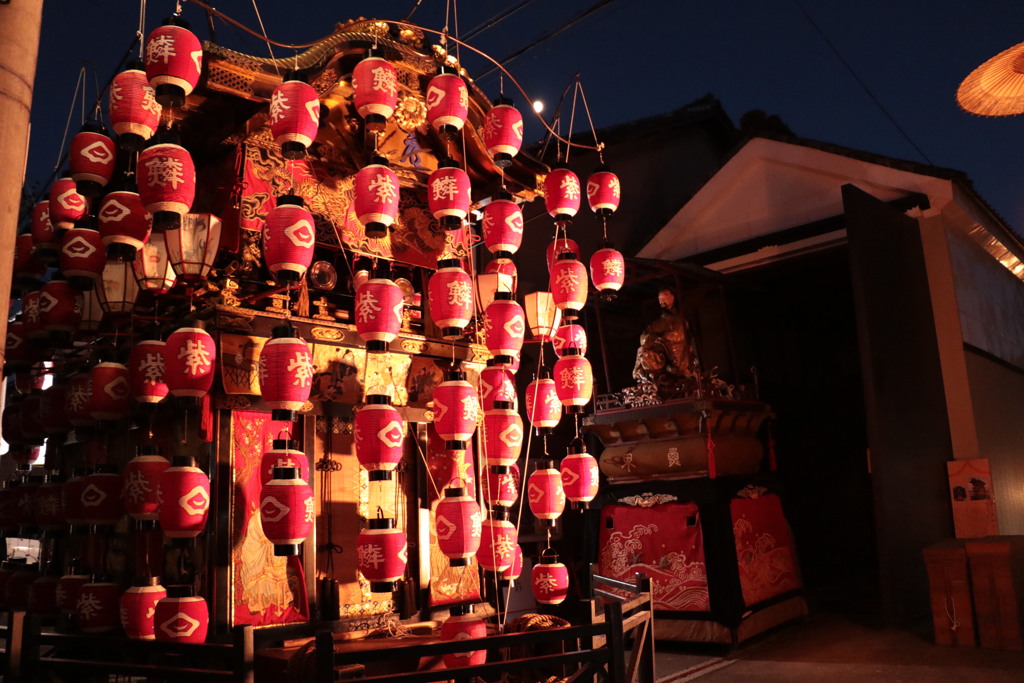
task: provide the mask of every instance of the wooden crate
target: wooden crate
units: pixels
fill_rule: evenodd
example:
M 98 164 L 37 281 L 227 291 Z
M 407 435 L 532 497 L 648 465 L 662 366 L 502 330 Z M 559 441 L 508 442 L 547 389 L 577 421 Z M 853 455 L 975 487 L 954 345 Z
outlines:
M 967 556 L 963 540 L 946 540 L 924 549 L 923 553 L 929 581 L 930 597 L 936 645 L 973 647 L 977 645 Z
M 965 548 L 968 559 L 979 645 L 986 648 L 1013 650 L 1024 650 L 1021 621 L 1022 610 L 1021 602 L 1024 597 L 1024 536 L 995 536 L 965 542 Z

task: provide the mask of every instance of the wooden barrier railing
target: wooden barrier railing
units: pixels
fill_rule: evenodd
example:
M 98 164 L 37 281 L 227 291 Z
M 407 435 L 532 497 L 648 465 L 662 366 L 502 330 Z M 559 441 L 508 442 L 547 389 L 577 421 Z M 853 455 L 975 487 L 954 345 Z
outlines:
M 623 680 L 629 683 L 656 683 L 653 620 L 653 607 L 650 578 L 641 573 L 636 574 L 634 584 L 594 574 L 592 569 L 591 578 L 591 588 L 595 599 L 591 603 L 591 623 L 600 623 L 604 618 L 609 603 L 620 605 L 622 638 L 632 638 L 632 646 L 629 658 L 625 665 Z M 604 602 L 604 609 L 597 609 L 598 601 Z
M 24 631 L 27 614 L 23 611 L 8 611 L 0 628 L 0 647 L 2 647 L 2 654 L 0 654 L 0 672 L 2 672 L 4 681 L 15 681 L 20 680 L 22 673 L 22 666 Z

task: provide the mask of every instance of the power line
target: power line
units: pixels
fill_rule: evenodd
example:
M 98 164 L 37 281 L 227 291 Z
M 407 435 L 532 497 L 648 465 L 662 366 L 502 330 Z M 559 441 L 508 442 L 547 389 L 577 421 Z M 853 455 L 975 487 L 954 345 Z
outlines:
M 506 10 L 498 15 L 487 20 L 481 24 L 468 31 L 464 36 L 459 36 L 465 40 L 469 40 L 481 33 L 492 28 L 532 2 L 534 0 L 523 0 L 519 4 Z

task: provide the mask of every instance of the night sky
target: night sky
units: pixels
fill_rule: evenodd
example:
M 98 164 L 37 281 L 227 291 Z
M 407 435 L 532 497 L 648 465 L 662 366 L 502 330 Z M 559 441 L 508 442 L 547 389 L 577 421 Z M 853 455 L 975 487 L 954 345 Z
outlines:
M 637 0 L 476 0 L 460 3 L 459 28 L 462 36 L 512 7 L 524 6 L 505 20 L 466 41 L 500 60 L 554 31 L 563 30 L 506 65 L 533 98 L 545 102 L 547 117 L 574 73 L 580 72 L 595 125 L 600 128 L 671 111 L 712 92 L 735 123 L 748 110 L 760 109 L 780 117 L 798 136 L 966 172 L 976 189 L 1019 234 L 1024 232 L 1024 199 L 1019 191 L 1024 179 L 1024 118 L 981 118 L 961 111 L 955 103 L 955 88 L 971 70 L 1001 51 L 1024 40 L 1024 3 L 1007 0 L 922 0 L 842 2 L 834 0 L 735 0 L 720 2 Z M 75 2 L 45 2 L 33 111 L 28 183 L 39 189 L 52 174 L 82 59 L 90 63 L 87 100 L 95 100 L 94 80 L 108 81 L 138 26 L 138 1 L 98 0 Z M 308 43 L 331 34 L 335 22 L 358 17 L 405 19 L 416 0 L 325 2 L 262 0 L 258 3 L 269 37 L 283 43 Z M 250 54 L 267 55 L 265 44 L 218 20 L 216 42 Z M 443 28 L 446 1 L 423 0 L 411 20 L 431 29 Z M 259 28 L 251 0 L 222 0 L 212 5 L 252 28 Z M 149 0 L 146 33 L 173 10 L 174 2 Z M 204 13 L 186 2 L 183 13 L 203 41 L 210 37 Z M 497 72 L 476 79 L 488 96 L 498 94 Z M 473 76 L 484 73 L 484 62 L 463 52 L 463 62 Z M 527 125 L 527 140 L 542 136 L 539 124 Z M 586 118 L 577 110 L 575 131 L 586 129 Z M 80 122 L 80 108 L 75 110 L 70 137 Z M 276 57 L 291 56 L 295 51 L 273 48 Z

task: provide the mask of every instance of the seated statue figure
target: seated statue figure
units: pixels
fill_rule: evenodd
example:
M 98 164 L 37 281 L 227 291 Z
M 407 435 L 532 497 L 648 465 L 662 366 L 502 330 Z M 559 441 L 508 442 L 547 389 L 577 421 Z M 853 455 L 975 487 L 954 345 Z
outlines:
M 663 399 L 683 396 L 695 389 L 699 380 L 699 368 L 686 321 L 676 308 L 676 298 L 671 289 L 662 289 L 658 294 L 658 301 L 662 311 L 661 315 L 647 326 L 642 334 L 632 377 L 640 384 L 653 384 L 657 389 L 658 395 Z

